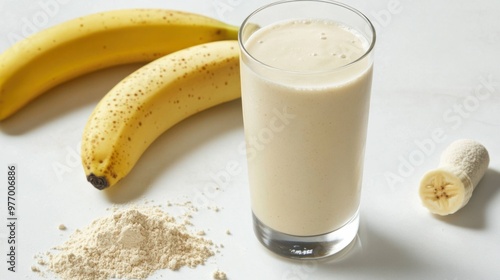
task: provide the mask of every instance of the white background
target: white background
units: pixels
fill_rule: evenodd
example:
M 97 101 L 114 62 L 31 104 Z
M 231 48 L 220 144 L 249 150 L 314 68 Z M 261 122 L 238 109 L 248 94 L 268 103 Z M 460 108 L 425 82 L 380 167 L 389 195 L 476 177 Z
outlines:
M 363 11 L 376 25 L 378 33 L 375 70 L 366 156 L 359 237 L 353 249 L 342 257 L 318 262 L 295 262 L 276 257 L 261 246 L 253 236 L 249 203 L 245 157 L 238 150 L 244 138 L 239 100 L 215 108 L 192 117 L 170 130 L 152 145 L 129 176 L 109 191 L 98 191 L 86 182 L 77 153 L 82 130 L 89 115 L 100 98 L 116 83 L 140 65 L 129 65 L 96 72 L 74 80 L 52 90 L 9 119 L 0 123 L 0 217 L 4 222 L 0 222 L 0 279 L 39 279 L 30 269 L 35 254 L 46 251 L 66 240 L 71 232 L 88 224 L 95 219 L 109 214 L 107 207 L 153 200 L 155 205 L 192 200 L 202 207 L 193 217 L 196 229 L 203 229 L 214 242 L 224 244 L 225 248 L 203 266 L 195 269 L 183 268 L 179 271 L 158 271 L 150 279 L 211 279 L 211 273 L 218 268 L 226 272 L 229 279 L 438 279 L 443 280 L 500 279 L 500 84 L 500 1 L 381 0 L 373 1 L 350 0 L 345 2 Z M 199 1 L 174 0 L 152 1 L 0 0 L 0 52 L 30 33 L 88 13 L 121 8 L 146 7 L 176 9 L 200 13 L 234 24 L 240 24 L 246 15 L 268 1 L 219 0 Z M 427 170 L 437 167 L 440 152 L 452 141 L 461 138 L 472 138 L 484 144 L 490 152 L 490 167 L 469 204 L 456 214 L 446 217 L 434 217 L 420 205 L 417 189 L 420 178 Z M 8 273 L 6 263 L 6 169 L 12 162 L 18 166 L 18 265 L 16 273 Z M 209 186 L 224 176 L 227 164 L 236 164 L 240 167 L 216 193 Z M 58 224 L 66 224 L 68 231 L 57 230 Z M 220 207 L 219 213 L 208 208 L 214 206 Z M 53 5 L 50 11 L 46 7 L 50 1 Z

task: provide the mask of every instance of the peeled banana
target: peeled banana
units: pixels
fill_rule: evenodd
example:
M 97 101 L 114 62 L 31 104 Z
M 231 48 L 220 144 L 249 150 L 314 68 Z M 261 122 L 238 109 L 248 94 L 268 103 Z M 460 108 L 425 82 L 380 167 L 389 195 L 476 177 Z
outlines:
M 133 9 L 110 11 L 86 16 L 62 23 L 42 31 L 17 43 L 0 55 L 0 120 L 7 118 L 38 96 L 55 86 L 83 74 L 111 66 L 136 62 L 148 62 L 172 52 L 198 44 L 220 40 L 231 40 L 237 38 L 238 28 L 205 16 L 172 10 L 150 9 Z
M 239 52 L 237 40 L 229 40 L 202 44 L 175 52 L 149 63 L 127 77 L 119 83 L 99 102 L 89 118 L 83 133 L 81 152 L 82 162 L 88 181 L 98 189 L 102 190 L 115 184 L 128 174 L 143 153 L 157 137 L 177 123 L 194 114 L 208 108 L 240 97 Z
M 466 205 L 472 196 L 473 191 L 487 170 L 489 163 L 489 155 L 485 147 L 476 141 L 468 139 L 462 139 L 451 143 L 442 153 L 439 167 L 426 173 L 421 180 L 419 191 L 420 198 L 424 206 L 432 213 L 440 215 L 448 215 L 454 213 Z

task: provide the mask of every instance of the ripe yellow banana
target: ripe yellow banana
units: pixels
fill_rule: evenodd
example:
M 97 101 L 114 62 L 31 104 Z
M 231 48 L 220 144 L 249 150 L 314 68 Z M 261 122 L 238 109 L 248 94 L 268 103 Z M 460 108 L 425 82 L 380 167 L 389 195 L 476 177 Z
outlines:
M 474 190 L 488 168 L 489 162 L 489 155 L 485 147 L 476 141 L 468 139 L 462 139 L 451 143 L 442 153 L 439 167 L 424 174 L 420 184 L 419 192 L 422 203 L 432 213 L 440 215 L 446 215 L 454 213 L 466 205 L 472 196 Z
M 86 73 L 112 66 L 136 62 L 148 62 L 172 52 L 195 45 L 211 41 L 237 39 L 238 28 L 205 16 L 177 11 L 154 9 L 134 9 L 110 11 L 86 16 L 63 23 L 42 31 L 17 43 L 0 55 L 0 120 L 7 118 L 35 98 L 54 86 Z
M 82 162 L 88 181 L 98 189 L 102 189 L 112 186 L 128 174 L 143 153 L 156 138 L 175 124 L 196 113 L 211 107 L 240 97 L 239 52 L 237 41 L 229 40 L 202 44 L 178 51 L 149 63 L 127 77 L 115 86 L 98 104 L 90 116 L 83 133 L 81 153 Z

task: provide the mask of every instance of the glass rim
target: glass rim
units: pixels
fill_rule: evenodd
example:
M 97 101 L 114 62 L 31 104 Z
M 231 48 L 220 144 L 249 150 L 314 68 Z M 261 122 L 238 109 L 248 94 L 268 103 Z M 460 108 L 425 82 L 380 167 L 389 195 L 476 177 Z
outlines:
M 376 41 L 376 31 L 374 26 L 365 14 L 353 7 L 343 3 L 331 0 L 281 0 L 264 5 L 249 14 L 242 23 L 239 29 L 238 36 L 238 41 L 240 48 L 248 58 L 262 66 L 272 70 L 283 72 L 287 72 L 291 74 L 304 75 L 310 75 L 319 74 L 337 71 L 348 67 L 366 58 L 374 49 Z M 332 4 L 346 9 L 357 15 L 365 21 L 368 25 L 373 37 L 368 48 L 364 53 L 364 54 L 355 60 L 341 66 L 332 69 L 317 71 L 301 71 L 284 69 L 272 66 L 263 62 L 256 58 L 248 51 L 243 42 L 242 33 L 243 35 L 243 29 L 248 23 L 251 18 L 266 8 L 293 2 L 314 2 Z

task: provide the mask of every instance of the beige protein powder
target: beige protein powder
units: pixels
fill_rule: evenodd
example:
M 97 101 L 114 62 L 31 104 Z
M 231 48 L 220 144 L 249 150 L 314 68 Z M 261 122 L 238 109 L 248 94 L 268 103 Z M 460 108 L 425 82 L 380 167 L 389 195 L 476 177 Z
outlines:
M 127 279 L 145 279 L 157 270 L 164 269 L 177 270 L 185 266 L 193 268 L 204 263 L 210 257 L 214 255 L 212 248 L 213 242 L 204 238 L 197 234 L 188 232 L 185 223 L 176 223 L 175 219 L 164 212 L 158 207 L 135 207 L 115 211 L 111 216 L 99 218 L 86 227 L 73 233 L 65 243 L 55 248 L 54 252 L 49 252 L 43 257 L 47 270 L 66 280 L 102 280 L 114 278 Z M 32 270 L 38 272 L 39 268 Z

